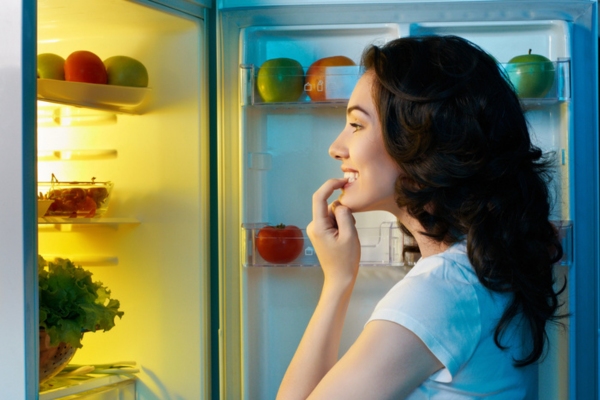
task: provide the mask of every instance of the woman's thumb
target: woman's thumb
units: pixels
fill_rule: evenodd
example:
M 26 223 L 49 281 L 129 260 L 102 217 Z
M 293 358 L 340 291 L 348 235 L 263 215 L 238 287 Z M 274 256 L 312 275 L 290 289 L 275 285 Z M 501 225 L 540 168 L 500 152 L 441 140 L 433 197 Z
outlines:
M 349 232 L 355 232 L 356 230 L 355 225 L 356 221 L 350 209 L 347 207 L 337 203 L 333 209 L 340 234 L 342 235 Z

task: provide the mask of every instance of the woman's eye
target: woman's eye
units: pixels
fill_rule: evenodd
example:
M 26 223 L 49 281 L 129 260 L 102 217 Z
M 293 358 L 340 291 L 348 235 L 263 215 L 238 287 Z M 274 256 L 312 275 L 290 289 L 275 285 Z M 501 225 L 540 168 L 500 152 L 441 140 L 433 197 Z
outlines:
M 362 128 L 362 126 L 360 124 L 356 123 L 349 123 L 349 124 L 353 129 L 354 127 L 354 132 L 355 132 Z

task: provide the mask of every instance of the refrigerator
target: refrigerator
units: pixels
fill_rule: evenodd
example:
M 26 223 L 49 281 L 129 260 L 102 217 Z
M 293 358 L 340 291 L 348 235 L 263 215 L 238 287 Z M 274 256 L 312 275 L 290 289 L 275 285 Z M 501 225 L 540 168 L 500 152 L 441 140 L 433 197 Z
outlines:
M 319 58 L 341 55 L 359 63 L 362 51 L 368 44 L 382 44 L 399 37 L 435 34 L 460 36 L 475 42 L 502 64 L 530 49 L 551 59 L 557 73 L 546 97 L 521 99 L 535 143 L 555 158 L 552 218 L 561 234 L 566 256 L 555 266 L 558 284 L 567 279 L 563 310 L 570 314 L 563 328 L 550 328 L 550 349 L 538 369 L 539 399 L 598 399 L 599 289 L 600 246 L 598 96 L 598 13 L 596 1 L 488 1 L 216 0 L 7 0 L 0 18 L 0 126 L 2 141 L 0 148 L 0 248 L 4 264 L 0 269 L 0 399 L 273 399 L 318 298 L 323 275 L 304 228 L 311 220 L 311 195 L 327 178 L 343 176 L 338 163 L 328 156 L 328 147 L 343 128 L 348 96 L 361 71 L 357 66 L 329 68 L 325 100 L 311 101 L 311 85 L 294 101 L 265 101 L 257 89 L 258 70 L 265 61 L 283 57 L 298 60 L 304 71 Z M 107 285 L 125 313 L 108 332 L 86 333 L 71 363 L 84 365 L 130 360 L 136 362 L 137 373 L 89 375 L 63 387 L 39 387 L 38 372 L 37 256 L 69 258 Z M 418 257 L 390 213 L 370 212 L 355 215 L 363 249 L 359 274 L 346 320 L 340 352 L 344 352 L 360 332 L 378 300 L 408 272 Z M 118 54 L 142 60 L 149 73 L 148 88 L 102 87 L 36 78 L 36 54 L 54 53 L 65 57 L 78 50 L 91 51 L 104 59 Z M 54 177 L 61 182 L 111 181 L 114 185 L 106 213 L 95 217 L 38 217 L 36 198 L 43 183 Z M 300 256 L 281 265 L 268 262 L 256 251 L 257 234 L 263 226 L 281 224 L 301 227 L 305 239 Z

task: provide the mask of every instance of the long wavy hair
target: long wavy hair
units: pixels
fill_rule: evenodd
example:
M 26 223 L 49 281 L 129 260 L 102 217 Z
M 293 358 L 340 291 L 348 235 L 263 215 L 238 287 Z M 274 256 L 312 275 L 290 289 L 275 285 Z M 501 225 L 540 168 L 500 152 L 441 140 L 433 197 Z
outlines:
M 532 144 L 526 120 L 518 97 L 495 60 L 483 50 L 467 40 L 454 36 L 428 36 L 396 39 L 381 47 L 371 46 L 364 51 L 362 62 L 365 70 L 374 73 L 373 99 L 377 107 L 386 149 L 405 173 L 396 182 L 397 205 L 404 208 L 423 225 L 425 235 L 448 245 L 466 239 L 468 256 L 480 282 L 491 291 L 511 293 L 511 298 L 495 329 L 494 339 L 497 346 L 504 349 L 501 339 L 512 321 L 525 321 L 532 338 L 530 353 L 523 358 L 514 360 L 518 367 L 536 362 L 543 355 L 547 340 L 546 323 L 556 321 L 560 290 L 554 288 L 553 264 L 562 258 L 563 251 L 555 228 L 549 220 L 551 201 L 548 185 L 552 174 L 552 160 L 543 156 L 542 151 Z

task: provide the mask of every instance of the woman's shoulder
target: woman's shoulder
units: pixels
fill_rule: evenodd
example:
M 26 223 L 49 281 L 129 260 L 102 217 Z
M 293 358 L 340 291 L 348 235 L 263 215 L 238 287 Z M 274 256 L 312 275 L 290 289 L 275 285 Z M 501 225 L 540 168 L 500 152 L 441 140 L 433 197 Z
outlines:
M 418 310 L 421 306 L 428 307 L 434 304 L 436 312 L 447 313 L 457 308 L 469 308 L 475 311 L 479 310 L 479 289 L 481 285 L 468 259 L 465 243 L 457 243 L 443 252 L 420 259 L 415 265 L 386 295 L 379 303 L 378 307 L 387 307 L 400 308 L 413 311 Z
M 458 283 L 471 284 L 478 284 L 479 281 L 471 264 L 467 255 L 466 242 L 463 241 L 453 244 L 443 252 L 420 259 L 411 270 L 407 273 L 406 277 L 411 278 L 429 278 L 434 280 L 439 279 Z

